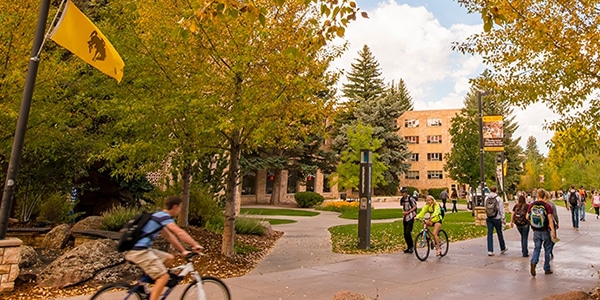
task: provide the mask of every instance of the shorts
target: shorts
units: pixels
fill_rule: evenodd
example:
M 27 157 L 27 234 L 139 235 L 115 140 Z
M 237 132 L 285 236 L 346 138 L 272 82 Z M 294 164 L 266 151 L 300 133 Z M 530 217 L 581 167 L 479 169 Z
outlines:
M 136 250 L 131 250 L 125 253 L 125 259 L 135 264 L 141 268 L 148 276 L 155 280 L 164 274 L 168 272 L 164 262 L 171 254 L 158 250 L 149 248 L 150 249 Z

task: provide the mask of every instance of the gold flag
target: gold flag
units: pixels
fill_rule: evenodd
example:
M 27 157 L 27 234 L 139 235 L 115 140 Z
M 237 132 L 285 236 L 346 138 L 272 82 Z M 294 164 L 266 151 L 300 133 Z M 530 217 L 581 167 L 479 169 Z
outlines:
M 60 19 L 49 37 L 63 47 L 67 49 L 87 63 L 120 82 L 123 76 L 124 63 L 118 53 L 109 41 L 100 31 L 72 2 L 68 0 L 65 8 Z

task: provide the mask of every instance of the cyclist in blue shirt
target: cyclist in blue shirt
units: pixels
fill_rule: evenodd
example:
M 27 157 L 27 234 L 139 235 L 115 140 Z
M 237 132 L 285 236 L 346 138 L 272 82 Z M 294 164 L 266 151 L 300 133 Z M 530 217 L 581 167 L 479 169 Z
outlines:
M 152 244 L 155 238 L 161 233 L 166 240 L 184 256 L 188 255 L 190 252 L 185 249 L 179 240 L 191 245 L 194 252 L 200 252 L 204 248 L 174 222 L 173 217 L 179 216 L 182 201 L 180 197 L 174 196 L 169 196 L 164 203 L 164 209 L 153 214 L 151 219 L 145 225 L 142 230 L 143 234 L 141 239 L 137 241 L 133 248 L 125 253 L 125 258 L 143 269 L 146 274 L 155 280 L 153 291 L 150 295 L 150 300 L 158 300 L 169 279 L 169 275 L 165 263 L 169 263 L 174 260 L 174 256 L 170 254 L 156 249 L 152 249 Z

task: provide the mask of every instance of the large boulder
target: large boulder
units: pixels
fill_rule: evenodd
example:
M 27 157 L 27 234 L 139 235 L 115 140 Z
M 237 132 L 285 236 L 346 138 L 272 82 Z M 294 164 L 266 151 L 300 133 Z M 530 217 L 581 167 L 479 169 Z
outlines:
M 19 267 L 22 268 L 33 266 L 41 262 L 37 253 L 34 249 L 33 247 L 29 246 L 22 245 L 20 248 L 20 254 Z
M 40 281 L 40 285 L 48 287 L 66 287 L 75 285 L 93 278 L 99 271 L 116 266 L 125 262 L 124 255 L 117 251 L 117 242 L 107 239 L 87 242 L 67 252 L 58 258 L 43 270 L 39 277 Z
M 113 267 L 103 270 L 94 275 L 90 282 L 94 282 L 103 285 L 108 283 L 121 282 L 125 281 L 126 282 L 134 281 L 140 278 L 143 274 L 142 269 L 135 265 L 131 263 L 123 263 Z
M 274 235 L 275 233 L 275 232 L 272 227 L 270 223 L 266 221 L 261 221 L 260 223 L 261 225 L 264 229 L 264 235 L 270 237 Z
M 70 236 L 70 226 L 66 224 L 61 224 L 61 225 L 54 227 L 51 231 L 46 234 L 42 243 L 42 248 L 51 249 L 60 249 L 64 248 L 69 240 Z
M 85 230 L 102 230 L 102 226 L 103 218 L 99 216 L 90 216 L 78 222 L 72 227 L 72 231 Z

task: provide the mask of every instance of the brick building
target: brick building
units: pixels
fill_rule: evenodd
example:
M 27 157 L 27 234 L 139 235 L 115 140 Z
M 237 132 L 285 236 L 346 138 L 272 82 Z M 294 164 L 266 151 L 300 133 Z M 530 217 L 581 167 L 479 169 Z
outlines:
M 446 187 L 450 190 L 453 188 L 461 189 L 456 182 L 449 178 L 443 168 L 445 163 L 444 158 L 445 154 L 450 152 L 452 147 L 451 138 L 449 131 L 452 119 L 461 109 L 445 109 L 443 110 L 411 111 L 405 112 L 398 120 L 399 135 L 405 138 L 408 142 L 408 148 L 412 153 L 410 160 L 411 166 L 409 170 L 400 181 L 402 186 L 412 186 L 419 189 L 438 188 Z

